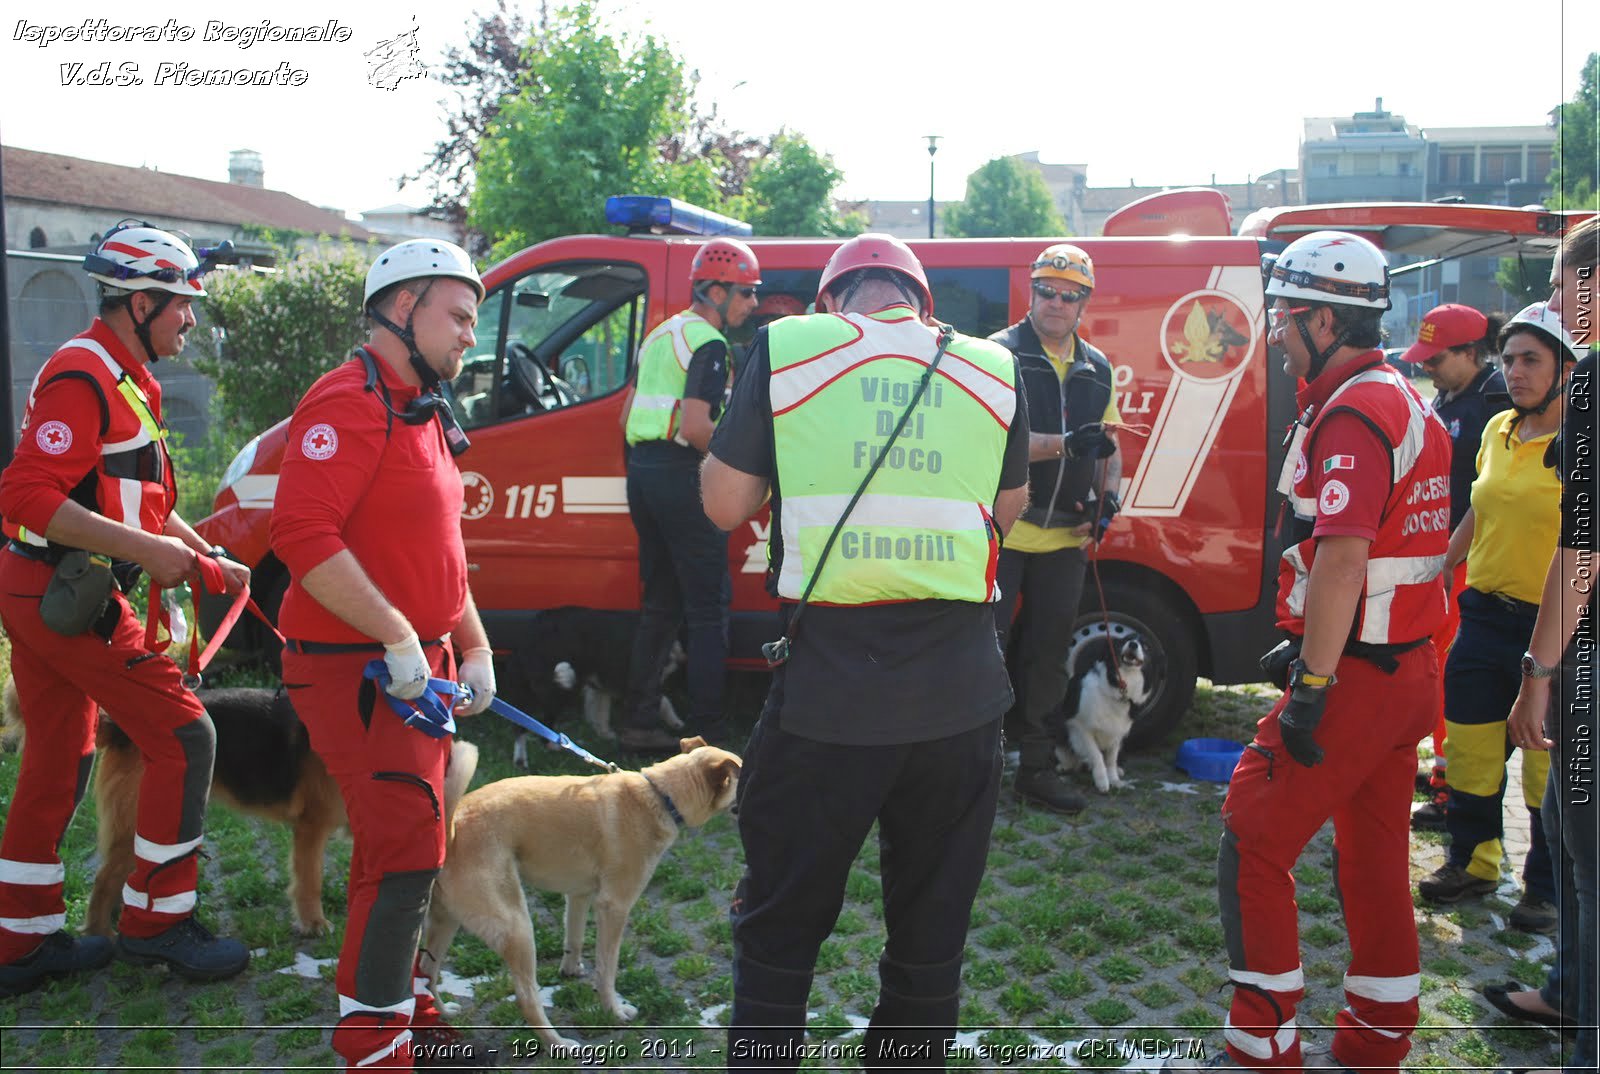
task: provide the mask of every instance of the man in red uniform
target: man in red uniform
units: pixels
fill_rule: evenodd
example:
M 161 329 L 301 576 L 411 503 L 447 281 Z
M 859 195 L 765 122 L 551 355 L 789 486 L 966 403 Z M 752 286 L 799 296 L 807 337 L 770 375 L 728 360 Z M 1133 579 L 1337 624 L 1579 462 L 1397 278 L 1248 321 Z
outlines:
M 443 1023 L 415 963 L 432 884 L 444 856 L 443 781 L 450 740 L 406 725 L 362 672 L 370 661 L 383 658 L 389 696 L 424 702 L 429 677 L 454 678 L 451 642 L 462 652 L 458 678 L 474 688 L 473 699 L 457 713 L 470 716 L 488 706 L 495 688 L 490 647 L 467 585 L 460 519 L 462 484 L 451 450 L 465 445 L 437 385 L 459 374 L 466 349 L 472 346 L 483 285 L 466 252 L 448 242 L 412 239 L 381 254 L 366 276 L 365 310 L 374 326 L 367 344 L 310 388 L 292 416 L 270 541 L 292 578 L 281 608 L 284 681 L 315 748 L 342 788 L 353 840 L 347 919 L 336 979 L 340 1010 L 332 1046 L 353 1067 L 409 1070 L 439 1060 L 441 1049 L 413 1044 L 453 1044 L 452 1065 L 476 1059 L 474 1048 Z
M 11 669 L 28 738 L 0 849 L 0 996 L 25 993 L 49 977 L 103 966 L 113 956 L 110 940 L 65 933 L 64 870 L 57 848 L 87 784 L 94 750 L 97 705 L 104 709 L 140 748 L 144 764 L 136 819 L 135 868 L 124 888 L 117 947 L 130 962 L 163 962 L 190 979 L 213 980 L 235 975 L 248 963 L 248 951 L 236 940 L 216 938 L 194 918 L 198 854 L 216 741 L 210 720 L 171 659 L 145 650 L 144 629 L 123 594 L 141 569 L 163 588 L 200 581 L 199 557 L 217 554 L 175 512 L 176 490 L 161 417 L 161 390 L 148 365 L 178 353 L 195 322 L 192 301 L 206 294 L 200 278 L 208 268 L 180 238 L 145 224 L 126 223 L 113 228 L 83 263 L 100 290 L 100 314 L 85 332 L 64 344 L 43 366 L 29 394 L 16 455 L 0 479 L 0 511 L 9 543 L 0 554 L 0 616 L 11 643 Z M 64 577 L 93 552 L 101 589 L 77 588 L 82 613 L 72 625 L 47 612 L 44 597 L 65 558 Z M 249 570 L 232 560 L 218 559 L 231 593 L 248 583 Z
M 1352 951 L 1330 1057 L 1305 1056 L 1305 1065 L 1394 1069 L 1405 1056 L 1418 1013 L 1419 951 L 1409 884 L 1408 818 L 1418 741 L 1431 730 L 1440 688 L 1437 656 L 1430 642 L 1446 610 L 1442 566 L 1448 542 L 1450 439 L 1440 420 L 1403 377 L 1383 362 L 1379 321 L 1390 300 L 1384 255 L 1364 239 L 1340 232 L 1316 232 L 1295 241 L 1268 265 L 1269 341 L 1284 348 L 1287 370 L 1306 379 L 1298 400 L 1303 409 L 1278 487 L 1287 494 L 1296 532 L 1284 535 L 1277 618 L 1290 640 L 1268 657 L 1269 669 L 1289 690 L 1259 726 L 1231 781 L 1222 811 L 1225 827 L 1218 858 L 1219 895 L 1234 995 L 1225 1030 L 1227 1065 L 1261 1070 L 1298 1069 L 1304 1064 L 1294 1012 L 1304 992 L 1291 868 L 1308 841 L 1331 816 L 1335 827 L 1336 875 Z

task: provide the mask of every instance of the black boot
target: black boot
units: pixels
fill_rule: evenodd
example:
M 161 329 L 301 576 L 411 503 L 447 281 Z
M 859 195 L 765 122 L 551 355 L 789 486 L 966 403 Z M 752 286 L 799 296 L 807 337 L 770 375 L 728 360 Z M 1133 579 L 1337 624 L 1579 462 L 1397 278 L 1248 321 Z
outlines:
M 40 946 L 21 959 L 0 965 L 0 997 L 18 996 L 32 990 L 52 978 L 100 968 L 106 965 L 114 955 L 111 941 L 104 937 L 94 936 L 74 937 L 64 931 L 59 931 L 45 937 Z
M 181 976 L 194 981 L 214 981 L 231 977 L 242 971 L 249 963 L 249 953 L 241 941 L 216 937 L 192 915 L 153 937 L 142 938 L 118 935 L 117 949 L 124 960 L 136 964 L 151 964 L 164 963 Z

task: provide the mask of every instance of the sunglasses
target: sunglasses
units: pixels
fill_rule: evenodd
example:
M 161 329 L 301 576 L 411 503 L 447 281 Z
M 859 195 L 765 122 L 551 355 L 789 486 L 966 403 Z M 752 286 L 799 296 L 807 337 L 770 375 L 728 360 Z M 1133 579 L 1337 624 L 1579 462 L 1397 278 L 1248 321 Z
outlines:
M 1080 303 L 1089 297 L 1090 292 L 1086 290 L 1057 290 L 1043 283 L 1035 282 L 1032 286 L 1032 291 L 1042 301 L 1047 303 L 1053 300 L 1059 300 L 1068 304 Z
M 747 299 L 755 297 L 757 289 L 755 287 L 743 286 L 733 287 L 732 290 L 742 297 Z

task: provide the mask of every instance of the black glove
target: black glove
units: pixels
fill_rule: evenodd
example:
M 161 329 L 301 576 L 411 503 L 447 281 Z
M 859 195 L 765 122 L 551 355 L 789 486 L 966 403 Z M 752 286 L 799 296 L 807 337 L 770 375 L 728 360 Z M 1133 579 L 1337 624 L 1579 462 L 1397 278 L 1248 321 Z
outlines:
M 1288 689 L 1290 666 L 1299 658 L 1301 643 L 1300 639 L 1286 639 L 1259 659 L 1260 666 L 1267 677 L 1267 681 L 1281 689 Z
M 1312 687 L 1302 680 L 1307 673 L 1304 664 L 1297 660 L 1292 667 L 1290 677 L 1290 699 L 1279 715 L 1279 727 L 1285 746 L 1295 761 L 1307 767 L 1313 767 L 1322 761 L 1324 752 L 1314 739 L 1314 733 L 1322 718 L 1326 704 L 1327 686 Z
M 1104 459 L 1115 453 L 1117 444 L 1107 435 L 1103 423 L 1096 422 L 1085 424 L 1063 434 L 1063 455 L 1069 458 L 1087 458 Z
M 1098 542 L 1103 539 L 1116 515 L 1120 513 L 1122 506 L 1118 494 L 1114 491 L 1108 491 L 1100 498 L 1093 539 Z

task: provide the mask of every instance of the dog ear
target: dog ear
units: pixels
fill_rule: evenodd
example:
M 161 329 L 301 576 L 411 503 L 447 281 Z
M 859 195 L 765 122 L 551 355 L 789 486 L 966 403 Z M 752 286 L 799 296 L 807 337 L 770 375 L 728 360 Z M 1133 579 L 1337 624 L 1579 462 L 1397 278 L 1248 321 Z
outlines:
M 694 736 L 694 737 L 680 739 L 680 753 L 688 754 L 697 748 L 709 745 L 702 736 Z
M 717 761 L 708 774 L 714 789 L 719 792 L 731 782 L 737 779 L 742 769 L 741 760 L 731 755 L 727 755 Z

